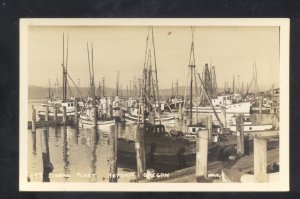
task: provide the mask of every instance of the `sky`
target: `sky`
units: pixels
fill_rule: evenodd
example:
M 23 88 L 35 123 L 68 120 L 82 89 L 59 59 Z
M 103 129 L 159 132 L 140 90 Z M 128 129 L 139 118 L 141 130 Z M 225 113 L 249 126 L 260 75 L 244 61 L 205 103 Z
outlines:
M 95 79 L 96 85 L 105 77 L 105 84 L 109 87 L 115 88 L 118 70 L 120 73 L 120 83 L 124 89 L 134 77 L 140 78 L 142 74 L 148 27 L 144 26 L 63 26 L 30 26 L 28 37 L 28 53 L 29 85 L 42 86 L 48 87 L 49 77 L 52 83 L 58 78 L 60 86 L 62 81 L 62 65 L 63 33 L 69 34 L 69 47 L 68 72 L 76 84 L 80 81 L 80 86 L 89 86 L 88 56 L 86 42 L 93 42 Z M 251 81 L 253 72 L 253 65 L 256 61 L 258 89 L 270 89 L 272 85 L 279 86 L 279 27 L 209 27 L 195 27 L 194 36 L 196 71 L 202 73 L 205 63 L 215 66 L 218 87 L 223 88 L 226 81 L 231 87 L 233 77 L 239 76 L 240 86 L 244 82 L 244 86 Z M 170 88 L 178 80 L 180 86 L 185 86 L 187 81 L 189 54 L 192 39 L 191 28 L 187 26 L 169 26 L 154 26 L 154 35 L 159 84 L 160 89 Z

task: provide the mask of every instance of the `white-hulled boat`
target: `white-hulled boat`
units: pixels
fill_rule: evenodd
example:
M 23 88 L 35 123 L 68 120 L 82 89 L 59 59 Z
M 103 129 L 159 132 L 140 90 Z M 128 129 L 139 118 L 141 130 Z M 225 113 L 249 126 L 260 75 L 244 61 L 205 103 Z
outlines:
M 49 114 L 48 112 L 49 120 L 49 121 L 54 120 L 55 110 L 56 107 L 57 113 L 57 121 L 62 121 L 63 119 L 63 107 L 66 107 L 66 111 L 67 121 L 72 121 L 70 120 L 74 119 L 75 113 L 75 109 L 76 103 L 75 105 L 75 101 L 73 98 L 66 102 L 54 103 L 56 104 L 51 103 L 47 104 L 48 103 L 43 103 L 42 106 L 44 107 L 48 105 L 49 109 Z M 43 109 L 42 111 L 38 111 L 38 116 L 40 120 L 45 120 L 45 112 Z M 80 115 L 80 110 L 83 106 L 83 102 L 77 102 L 78 112 L 77 114 Z
M 249 114 L 247 114 L 243 116 L 244 126 L 244 132 L 249 132 L 262 131 L 269 130 L 273 129 L 273 125 L 271 124 L 255 124 L 252 122 L 251 115 Z M 235 132 L 236 132 L 236 116 L 233 116 L 230 120 L 230 126 L 229 124 L 230 131 Z
M 226 114 L 248 114 L 250 113 L 251 103 L 249 102 L 243 102 L 233 103 L 232 97 L 229 95 L 225 95 L 223 96 L 219 96 L 215 99 L 211 99 L 213 105 L 215 110 L 217 113 L 221 113 L 221 108 L 224 107 L 226 108 Z M 192 110 L 193 113 L 213 113 L 213 110 L 211 106 L 200 106 L 198 107 L 193 107 Z

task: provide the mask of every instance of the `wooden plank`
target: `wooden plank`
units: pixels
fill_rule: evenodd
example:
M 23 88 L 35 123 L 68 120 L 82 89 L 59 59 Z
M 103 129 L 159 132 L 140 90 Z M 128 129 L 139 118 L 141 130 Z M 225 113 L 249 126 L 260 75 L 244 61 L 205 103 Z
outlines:
M 262 131 L 252 132 L 248 134 L 251 138 L 257 138 L 255 137 L 266 138 L 279 136 L 279 130 L 271 130 L 269 131 Z
M 196 178 L 200 180 L 196 180 L 199 181 L 200 181 L 204 179 L 207 179 L 207 167 L 208 149 L 208 129 L 202 129 L 198 131 L 197 138 L 197 143 L 196 162 Z
M 268 178 L 267 180 L 267 139 L 254 138 L 254 181 L 257 182 L 267 182 Z

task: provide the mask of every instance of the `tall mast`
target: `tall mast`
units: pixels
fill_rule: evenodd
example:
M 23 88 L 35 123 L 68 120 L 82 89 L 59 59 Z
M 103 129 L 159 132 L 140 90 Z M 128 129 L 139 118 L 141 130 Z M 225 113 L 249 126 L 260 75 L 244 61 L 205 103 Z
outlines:
M 131 79 L 130 82 L 130 87 L 129 92 L 129 96 L 130 98 L 132 93 L 131 92 L 132 89 L 131 86 Z
M 190 53 L 189 63 L 188 67 L 190 68 L 191 79 L 190 84 L 190 126 L 192 123 L 192 112 L 193 102 L 192 104 L 193 100 L 193 72 L 195 69 L 195 63 L 194 46 L 194 30 L 192 26 L 192 39 Z
M 50 91 L 51 87 L 50 82 L 50 77 L 48 83 L 49 84 L 48 93 L 48 98 L 51 98 L 51 89 Z
M 160 114 L 160 107 L 159 98 L 160 100 L 159 95 L 158 81 L 157 68 L 156 58 L 155 45 L 154 38 L 153 27 L 151 27 L 152 33 L 152 39 L 153 49 L 154 63 L 155 67 L 156 83 L 156 98 L 158 101 L 159 108 L 158 110 Z
M 233 95 L 235 91 L 235 76 L 233 76 Z
M 117 77 L 116 90 L 116 96 L 119 96 L 119 70 L 117 73 Z
M 65 49 L 64 44 L 65 46 L 64 36 L 64 32 L 63 34 L 63 61 L 62 65 L 63 69 L 63 102 L 66 102 L 67 94 L 67 72 L 68 56 L 68 40 L 69 34 L 67 37 L 67 44 L 66 55 L 67 53 L 66 58 L 66 64 L 65 61 L 65 57 L 64 52 L 65 54 Z
M 178 99 L 178 79 L 176 82 L 176 99 Z
M 106 96 L 105 95 L 105 77 L 103 77 L 102 82 L 103 80 L 102 87 L 102 97 Z
M 95 92 L 94 75 L 93 58 L 93 46 L 91 42 L 91 55 L 90 54 L 89 51 L 89 46 L 87 41 L 87 46 L 88 62 L 89 67 L 90 83 L 90 91 L 89 96 L 90 94 L 93 100 L 93 105 L 95 105 Z M 91 59 L 90 61 L 90 57 L 91 56 Z

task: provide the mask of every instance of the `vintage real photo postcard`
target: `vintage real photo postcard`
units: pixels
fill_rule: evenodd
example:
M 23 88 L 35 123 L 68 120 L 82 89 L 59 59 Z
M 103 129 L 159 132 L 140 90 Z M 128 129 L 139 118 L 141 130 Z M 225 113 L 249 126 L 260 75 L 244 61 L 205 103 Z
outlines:
M 236 191 L 289 191 L 289 19 L 273 19 L 20 19 L 20 170 L 19 187 L 20 191 Z

